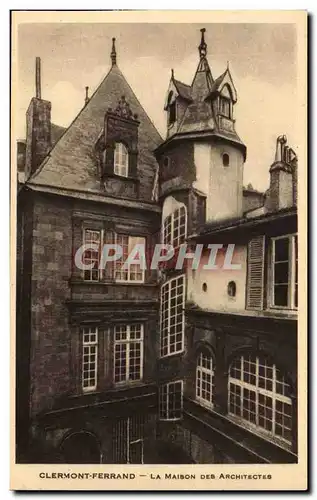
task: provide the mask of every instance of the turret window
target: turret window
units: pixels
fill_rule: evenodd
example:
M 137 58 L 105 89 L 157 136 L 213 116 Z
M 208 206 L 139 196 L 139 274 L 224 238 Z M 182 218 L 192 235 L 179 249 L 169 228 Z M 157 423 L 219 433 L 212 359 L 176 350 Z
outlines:
M 128 153 L 127 149 L 123 143 L 116 143 L 115 145 L 114 160 L 114 173 L 120 176 L 127 177 L 128 177 Z
M 160 326 L 161 337 L 160 344 L 161 357 L 175 354 L 183 351 L 184 347 L 184 325 L 185 285 L 185 277 L 183 275 L 172 279 L 162 285 L 161 292 L 161 303 Z
M 220 97 L 219 108 L 219 113 L 228 118 L 232 117 L 231 116 L 230 107 L 230 100 L 224 97 Z
M 176 102 L 175 102 L 171 104 L 169 108 L 169 125 L 173 125 L 176 120 Z
M 226 153 L 225 152 L 222 156 L 223 165 L 224 167 L 228 167 L 230 162 L 230 159 L 228 154 Z
M 172 91 L 169 93 L 168 102 L 168 124 L 169 126 L 173 125 L 176 120 L 176 103 L 175 99 L 172 103 L 173 96 L 173 92 Z
M 180 245 L 185 241 L 187 229 L 187 220 L 186 207 L 183 205 L 177 209 L 171 214 L 167 216 L 164 220 L 163 229 L 163 243 L 172 245 L 177 248 Z

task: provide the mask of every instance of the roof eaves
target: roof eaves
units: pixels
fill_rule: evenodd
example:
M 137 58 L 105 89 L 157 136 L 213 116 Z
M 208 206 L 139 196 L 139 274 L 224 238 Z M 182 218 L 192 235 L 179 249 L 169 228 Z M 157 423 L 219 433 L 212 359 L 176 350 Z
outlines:
M 161 209 L 156 202 L 137 201 L 132 199 L 112 197 L 112 196 L 101 194 L 103 193 L 75 190 L 68 188 L 57 188 L 53 186 L 26 183 L 25 187 L 30 189 L 33 191 L 57 195 L 73 198 L 99 202 L 105 204 L 124 206 L 131 208 L 146 210 L 155 212 L 160 213 Z

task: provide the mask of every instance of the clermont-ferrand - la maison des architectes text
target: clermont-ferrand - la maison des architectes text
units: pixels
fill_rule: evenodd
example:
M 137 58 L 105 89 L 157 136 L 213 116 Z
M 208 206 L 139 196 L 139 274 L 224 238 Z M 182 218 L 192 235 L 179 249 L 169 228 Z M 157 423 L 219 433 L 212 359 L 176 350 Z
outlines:
M 205 29 L 201 30 L 196 69 L 191 85 L 178 81 L 172 70 L 166 97 L 167 134 L 163 140 L 120 70 L 115 39 L 109 48 L 111 68 L 91 98 L 87 94 L 81 110 L 67 130 L 51 122 L 51 103 L 41 97 L 41 60 L 36 57 L 35 92 L 26 114 L 26 139 L 18 141 L 16 382 L 16 461 L 22 463 L 284 463 L 297 462 L 297 157 L 284 135 L 278 136 L 269 169 L 270 184 L 265 194 L 243 184 L 243 169 L 248 149 L 236 132 L 235 107 L 238 97 L 229 67 L 215 79 L 208 62 Z M 83 244 L 117 243 L 123 247 L 123 257 L 140 241 L 150 253 L 156 243 L 198 245 L 223 244 L 219 259 L 229 243 L 235 245 L 234 262 L 242 267 L 236 270 L 177 270 L 170 264 L 160 270 L 142 269 L 136 264 L 123 270 L 120 261 L 101 269 L 80 270 L 74 263 L 74 253 Z M 98 250 L 85 252 L 85 262 L 98 262 Z

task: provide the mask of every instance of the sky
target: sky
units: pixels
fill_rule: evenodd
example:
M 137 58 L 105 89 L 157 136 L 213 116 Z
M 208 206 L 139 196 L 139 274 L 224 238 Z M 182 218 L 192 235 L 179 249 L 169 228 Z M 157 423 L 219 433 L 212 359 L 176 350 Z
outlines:
M 52 102 L 52 122 L 67 127 L 84 105 L 85 86 L 89 86 L 89 95 L 92 94 L 110 69 L 111 38 L 116 37 L 117 64 L 163 138 L 166 134 L 166 116 L 163 108 L 172 68 L 177 79 L 190 84 L 198 64 L 198 48 L 201 28 L 206 27 L 207 55 L 213 78 L 217 78 L 225 69 L 228 61 L 238 95 L 238 101 L 234 108 L 237 132 L 247 147 L 247 158 L 244 169 L 244 184 L 252 184 L 255 189 L 266 190 L 269 184 L 269 168 L 273 161 L 277 136 L 285 134 L 291 147 L 296 151 L 297 124 L 296 119 L 296 106 L 298 95 L 296 76 L 297 72 L 296 29 L 292 24 L 227 24 L 220 23 L 200 25 L 196 24 L 78 23 L 27 23 L 19 25 L 18 36 L 18 79 L 17 138 L 25 138 L 25 114 L 31 98 L 35 95 L 35 56 L 41 57 L 42 79 L 42 98 Z

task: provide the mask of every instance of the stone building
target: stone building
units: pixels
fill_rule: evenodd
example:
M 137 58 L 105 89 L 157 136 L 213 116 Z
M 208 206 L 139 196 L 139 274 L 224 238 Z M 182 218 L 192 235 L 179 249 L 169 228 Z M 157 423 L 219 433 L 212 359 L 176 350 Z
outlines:
M 284 463 L 297 461 L 297 158 L 283 135 L 277 139 L 275 159 L 270 169 L 270 186 L 265 194 L 243 185 L 243 170 L 247 148 L 237 133 L 233 110 L 238 98 L 229 67 L 215 80 L 208 63 L 204 28 L 201 32 L 198 66 L 191 85 L 178 81 L 172 71 L 165 104 L 167 119 L 167 137 L 163 141 L 118 68 L 114 40 L 111 55 L 111 70 L 62 136 L 53 138 L 49 103 L 40 97 L 40 65 L 37 61 L 36 92 L 27 112 L 27 140 L 19 144 L 17 311 L 17 461 L 108 463 Z M 142 243 L 151 257 L 155 243 L 161 242 L 181 252 L 202 252 L 197 269 L 188 265 L 177 271 L 172 261 L 158 271 L 133 264 L 122 270 L 122 263 L 136 243 Z M 123 249 L 122 259 L 97 269 L 104 243 L 118 243 Z M 88 268 L 82 271 L 74 264 L 76 251 L 83 243 L 88 246 L 83 259 Z M 219 245 L 213 264 L 210 245 Z

